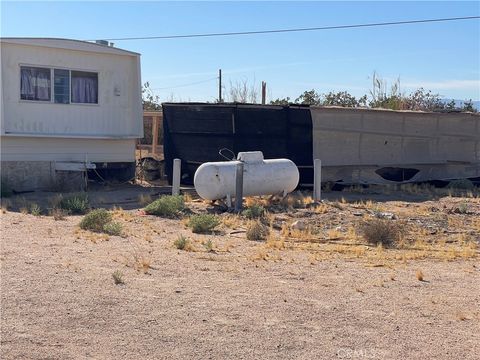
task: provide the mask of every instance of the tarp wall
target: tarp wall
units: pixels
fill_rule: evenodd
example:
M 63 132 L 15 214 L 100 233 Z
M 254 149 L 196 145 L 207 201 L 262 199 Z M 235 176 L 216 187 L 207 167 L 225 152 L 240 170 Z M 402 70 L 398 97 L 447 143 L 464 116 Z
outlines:
M 164 117 L 164 151 L 166 164 L 165 169 L 169 180 L 171 182 L 173 159 L 179 157 L 182 161 L 182 182 L 191 185 L 196 168 L 204 162 L 226 160 L 217 153 L 223 148 L 228 148 L 236 154 L 241 151 L 262 151 L 266 159 L 277 158 L 288 158 L 295 162 L 300 170 L 301 181 L 312 181 L 312 125 L 310 111 L 307 107 L 270 106 L 234 104 L 227 105 L 219 104 L 167 104 L 162 104 Z

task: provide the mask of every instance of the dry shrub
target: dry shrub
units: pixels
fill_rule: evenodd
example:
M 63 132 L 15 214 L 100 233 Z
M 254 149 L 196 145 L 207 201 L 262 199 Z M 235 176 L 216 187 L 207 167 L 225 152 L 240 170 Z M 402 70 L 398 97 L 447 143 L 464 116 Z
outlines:
M 360 224 L 360 232 L 368 243 L 376 245 L 380 244 L 385 247 L 391 247 L 395 245 L 401 238 L 404 232 L 403 226 L 390 220 L 376 219 L 371 219 L 373 220 L 366 221 Z
M 145 206 L 153 202 L 153 200 L 150 194 L 140 194 L 138 198 L 138 201 L 141 206 Z
M 263 224 L 260 221 L 256 220 L 258 221 L 253 221 L 248 224 L 246 232 L 246 236 L 248 240 L 254 240 L 256 241 L 265 240 L 269 234 L 269 229 Z
M 285 240 L 282 238 L 273 234 L 273 231 L 270 230 L 270 233 L 267 238 L 266 245 L 267 248 L 277 249 L 280 250 L 285 248 Z
M 53 208 L 50 212 L 50 216 L 52 216 L 53 217 L 55 221 L 65 220 L 65 218 L 68 214 L 68 211 L 65 210 L 60 208 Z

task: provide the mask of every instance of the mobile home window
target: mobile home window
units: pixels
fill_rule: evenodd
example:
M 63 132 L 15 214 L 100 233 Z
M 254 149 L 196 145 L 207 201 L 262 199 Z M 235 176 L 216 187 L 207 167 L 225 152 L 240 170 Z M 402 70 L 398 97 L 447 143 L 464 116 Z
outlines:
M 96 73 L 79 71 L 75 71 L 71 70 L 71 103 L 89 103 L 98 104 L 98 74 Z
M 51 97 L 51 77 L 49 68 L 29 67 L 21 67 L 20 92 L 21 92 L 20 96 L 22 100 L 50 101 Z
M 54 99 L 55 103 L 59 103 L 68 104 L 70 101 L 70 74 L 69 70 L 54 69 Z

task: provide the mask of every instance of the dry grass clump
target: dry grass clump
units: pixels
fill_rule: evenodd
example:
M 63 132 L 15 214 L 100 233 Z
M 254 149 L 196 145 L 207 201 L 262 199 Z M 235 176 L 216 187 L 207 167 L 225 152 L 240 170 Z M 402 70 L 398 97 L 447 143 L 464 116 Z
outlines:
M 177 239 L 174 241 L 174 245 L 177 249 L 182 250 L 189 251 L 193 251 L 194 249 L 192 243 L 189 239 L 182 235 L 179 235 Z
M 257 241 L 266 240 L 267 236 L 269 235 L 269 231 L 268 227 L 267 227 L 259 221 L 257 220 L 258 221 L 253 221 L 248 224 L 246 232 L 246 236 L 248 240 L 252 240 Z
M 35 216 L 40 216 L 42 214 L 42 210 L 40 206 L 38 204 L 34 203 L 33 202 L 30 206 L 30 214 L 34 215 Z
M 242 220 L 241 217 L 236 214 L 224 214 L 224 216 L 222 216 L 222 222 L 225 227 L 235 229 L 235 228 L 239 228 L 242 224 Z
M 191 216 L 187 224 L 187 226 L 191 228 L 193 233 L 207 233 L 213 231 L 221 222 L 217 216 L 210 214 L 200 214 Z
M 422 271 L 421 270 L 417 270 L 416 273 L 416 277 L 418 281 L 424 281 L 424 275 Z
M 121 235 L 122 231 L 122 227 L 121 224 L 112 221 L 112 214 L 104 209 L 96 209 L 87 214 L 81 221 L 79 225 L 81 229 L 85 230 L 89 230 L 94 232 L 105 233 L 111 235 Z
M 49 214 L 53 217 L 55 221 L 65 220 L 66 216 L 68 215 L 68 211 L 65 210 L 60 208 L 54 208 L 50 210 Z
M 313 204 L 314 202 L 313 198 L 310 196 L 305 196 L 299 191 L 294 193 L 288 194 L 285 198 L 281 200 L 280 204 L 287 208 L 305 208 L 309 205 Z
M 171 218 L 176 216 L 185 209 L 184 197 L 180 195 L 166 195 L 168 196 L 163 196 L 146 206 L 144 210 L 147 214 Z
M 395 245 L 401 238 L 403 234 L 404 230 L 402 226 L 397 223 L 393 222 L 389 220 L 377 219 L 371 219 L 360 224 L 360 232 L 368 243 L 375 245 L 380 244 L 385 247 L 391 247 Z
M 266 243 L 266 247 L 269 248 L 276 249 L 280 250 L 285 249 L 285 240 L 282 238 L 274 234 L 273 231 L 270 231 L 269 235 L 267 236 Z
M 151 195 L 149 194 L 140 194 L 138 198 L 138 201 L 141 206 L 145 206 L 153 202 L 153 199 Z
M 123 274 L 120 270 L 116 270 L 116 271 L 112 273 L 112 277 L 116 285 L 123 285 L 125 283 L 123 278 Z

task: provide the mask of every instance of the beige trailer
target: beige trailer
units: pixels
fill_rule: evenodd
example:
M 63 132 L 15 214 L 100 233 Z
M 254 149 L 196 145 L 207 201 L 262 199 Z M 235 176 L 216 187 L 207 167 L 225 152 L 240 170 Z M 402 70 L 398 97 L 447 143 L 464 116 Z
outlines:
M 321 107 L 311 107 L 313 150 L 313 159 L 322 159 L 322 181 L 350 183 L 370 183 L 415 182 L 431 180 L 443 180 L 480 177 L 480 115 L 471 113 L 429 113 L 423 112 Z

